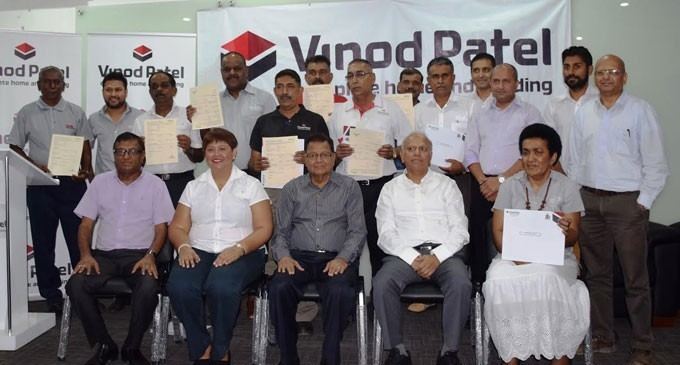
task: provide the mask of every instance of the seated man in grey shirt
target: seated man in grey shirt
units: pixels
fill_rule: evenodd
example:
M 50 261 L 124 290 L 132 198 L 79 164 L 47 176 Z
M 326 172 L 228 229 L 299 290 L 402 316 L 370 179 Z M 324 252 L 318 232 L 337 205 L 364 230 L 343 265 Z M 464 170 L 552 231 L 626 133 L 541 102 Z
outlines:
M 333 172 L 335 157 L 332 140 L 327 135 L 312 135 L 305 143 L 305 163 L 308 173 L 289 182 L 282 189 L 276 213 L 276 229 L 272 244 L 273 256 L 279 266 L 269 288 L 272 318 L 276 328 L 276 335 L 280 349 L 280 365 L 300 364 L 296 347 L 297 337 L 295 314 L 304 286 L 311 282 L 316 283 L 323 302 L 323 320 L 325 337 L 323 345 L 321 364 L 340 364 L 340 342 L 345 323 L 354 308 L 355 288 L 358 282 L 359 257 L 366 239 L 366 229 L 363 212 L 363 202 L 360 188 L 357 182 L 350 177 Z

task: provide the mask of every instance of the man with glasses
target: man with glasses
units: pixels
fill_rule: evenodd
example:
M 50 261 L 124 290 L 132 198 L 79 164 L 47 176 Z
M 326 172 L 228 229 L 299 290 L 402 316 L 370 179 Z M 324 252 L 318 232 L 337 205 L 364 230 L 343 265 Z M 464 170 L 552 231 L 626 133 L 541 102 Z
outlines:
M 57 186 L 27 186 L 27 202 L 33 246 L 38 286 L 40 294 L 47 302 L 48 310 L 60 314 L 63 306 L 62 293 L 60 289 L 62 282 L 59 270 L 55 265 L 56 232 L 60 222 L 72 265 L 79 261 L 77 234 L 80 219 L 72 212 L 86 190 L 85 178 L 92 178 L 91 154 L 90 141 L 92 137 L 85 114 L 80 107 L 63 99 L 62 95 L 65 88 L 64 73 L 56 66 L 48 66 L 40 70 L 37 85 L 41 95 L 37 101 L 25 105 L 15 116 L 13 125 L 7 141 L 11 149 L 44 171 L 48 173 L 48 161 L 52 135 L 57 134 L 85 137 L 78 176 L 56 176 L 61 183 Z M 23 149 L 27 144 L 31 145 L 27 155 Z
M 280 365 L 300 365 L 297 347 L 296 309 L 305 284 L 312 282 L 316 284 L 321 297 L 323 322 L 325 338 L 323 343 L 321 364 L 332 365 L 341 364 L 340 353 L 340 343 L 345 325 L 354 308 L 359 266 L 358 260 L 364 245 L 366 236 L 361 191 L 357 183 L 352 178 L 333 172 L 335 157 L 333 142 L 327 135 L 318 134 L 307 138 L 305 149 L 305 163 L 308 173 L 289 182 L 283 187 L 276 212 L 276 226 L 272 244 L 272 254 L 277 263 L 277 271 L 269 286 L 271 313 L 280 350 Z
M 584 280 L 589 289 L 591 305 L 591 326 L 593 334 L 593 351 L 608 353 L 616 351 L 613 323 L 612 295 L 613 253 L 615 249 L 623 272 L 626 297 L 626 303 L 632 329 L 630 365 L 648 365 L 654 362 L 652 352 L 651 303 L 647 262 L 647 230 L 650 208 L 664 186 L 669 173 L 663 146 L 663 139 L 656 112 L 646 101 L 624 92 L 627 76 L 624 61 L 616 55 L 605 55 L 598 60 L 595 67 L 595 83 L 600 95 L 584 104 L 576 113 L 569 140 L 569 172 L 571 178 L 582 186 L 581 194 L 585 207 L 585 215 L 581 220 L 580 246 Z
M 144 137 L 145 122 L 162 119 L 172 119 L 176 123 L 178 154 L 178 162 L 151 165 L 147 164 L 144 168 L 147 172 L 155 174 L 165 182 L 171 197 L 175 208 L 187 183 L 194 179 L 194 173 L 195 163 L 202 162 L 204 154 L 202 148 L 201 136 L 197 130 L 193 130 L 191 124 L 187 118 L 185 109 L 174 104 L 174 98 L 177 93 L 176 82 L 172 75 L 164 71 L 156 71 L 149 78 L 148 83 L 150 95 L 154 102 L 154 106 L 138 117 L 135 121 L 132 133 Z
M 80 260 L 66 286 L 67 292 L 82 323 L 90 346 L 94 348 L 93 356 L 87 361 L 87 365 L 107 364 L 118 357 L 118 347 L 107 331 L 94 294 L 112 278 L 123 278 L 132 290 L 132 306 L 128 334 L 121 350 L 122 361 L 135 365 L 150 364 L 140 351 L 142 339 L 152 320 L 157 301 L 158 274 L 154 259 L 165 243 L 167 224 L 172 219 L 174 211 L 167 189 L 159 178 L 142 170 L 145 158 L 144 143 L 141 138 L 129 132 L 124 132 L 117 137 L 112 148 L 115 170 L 97 175 L 74 211 L 82 219 L 79 229 Z M 91 250 L 95 221 L 99 221 L 96 249 Z
M 411 131 L 411 127 L 406 117 L 397 104 L 389 100 L 385 100 L 378 94 L 373 94 L 373 88 L 375 81 L 375 76 L 370 62 L 364 59 L 354 59 L 349 63 L 346 78 L 348 87 L 352 94 L 353 99 L 341 104 L 336 104 L 329 125 L 330 134 L 333 140 L 338 143 L 336 157 L 338 165 L 336 172 L 347 175 L 347 158 L 353 155 L 354 151 L 350 137 L 350 129 L 355 128 L 366 129 L 384 133 L 383 143 L 375 152 L 382 160 L 382 176 L 370 176 L 350 175 L 359 183 L 362 192 L 364 213 L 368 233 L 367 239 L 373 275 L 377 272 L 385 255 L 377 245 L 378 237 L 375 218 L 375 211 L 378 198 L 383 185 L 390 180 L 396 171 L 395 165 L 393 160 L 399 156 L 399 149 L 395 142 L 403 140 Z

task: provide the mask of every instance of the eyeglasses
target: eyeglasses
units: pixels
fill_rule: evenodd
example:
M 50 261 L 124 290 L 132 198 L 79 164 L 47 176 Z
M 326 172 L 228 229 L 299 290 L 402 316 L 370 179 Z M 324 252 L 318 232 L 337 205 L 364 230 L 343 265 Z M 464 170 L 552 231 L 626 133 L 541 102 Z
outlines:
M 405 151 L 410 153 L 414 153 L 417 151 L 421 153 L 426 153 L 430 151 L 430 147 L 423 145 L 419 146 L 406 146 L 404 149 Z
M 159 83 L 151 83 L 150 82 L 149 87 L 151 90 L 160 89 L 167 89 L 173 87 L 171 83 L 169 82 L 163 82 Z
M 353 79 L 354 78 L 358 79 L 362 79 L 366 77 L 371 74 L 373 73 L 371 72 L 358 71 L 355 73 L 348 73 L 345 77 L 346 80 L 349 81 Z
M 306 153 L 305 157 L 308 159 L 313 161 L 319 158 L 321 158 L 323 160 L 327 160 L 331 158 L 332 157 L 332 153 L 330 152 L 323 152 L 321 153 Z
M 139 155 L 144 152 L 143 150 L 134 148 L 128 149 L 118 148 L 114 148 L 113 151 L 114 155 L 117 156 L 121 157 L 127 155 L 131 156 L 135 156 Z
M 595 73 L 596 77 L 602 77 L 606 76 L 617 77 L 623 75 L 623 71 L 618 69 L 607 69 L 603 70 L 597 70 Z

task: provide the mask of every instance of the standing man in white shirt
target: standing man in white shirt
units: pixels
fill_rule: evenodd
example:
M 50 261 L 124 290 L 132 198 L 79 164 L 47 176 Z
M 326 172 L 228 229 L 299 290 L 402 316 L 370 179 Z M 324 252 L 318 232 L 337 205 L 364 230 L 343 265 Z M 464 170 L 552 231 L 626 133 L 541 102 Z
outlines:
M 487 224 L 492 215 L 492 207 L 500 186 L 506 179 L 522 169 L 520 154 L 517 148 L 520 133 L 527 125 L 543 122 L 540 114 L 535 107 L 516 98 L 516 93 L 518 81 L 516 68 L 509 64 L 500 64 L 493 69 L 491 79 L 493 97 L 492 102 L 484 106 L 477 112 L 473 112 L 472 120 L 468 128 L 464 163 L 474 178 L 471 183 L 470 216 L 471 268 L 473 282 L 483 282 L 490 260 L 488 256 L 488 246 Z
M 375 152 L 382 158 L 383 166 L 383 174 L 379 177 L 350 175 L 359 183 L 362 192 L 364 212 L 367 229 L 367 242 L 369 250 L 373 275 L 377 272 L 385 255 L 377 245 L 378 237 L 375 218 L 375 211 L 378 198 L 383 185 L 390 180 L 396 171 L 394 160 L 400 154 L 395 142 L 402 140 L 410 133 L 411 127 L 405 115 L 396 103 L 384 99 L 378 94 L 373 94 L 373 86 L 375 82 L 375 76 L 370 62 L 364 59 L 354 59 L 349 63 L 346 78 L 348 87 L 352 94 L 352 100 L 336 105 L 329 123 L 329 130 L 331 138 L 338 143 L 336 151 L 337 172 L 347 175 L 347 163 L 346 159 L 354 153 L 349 136 L 350 129 L 354 127 L 384 132 L 384 144 Z
M 411 365 L 410 355 L 404 345 L 401 328 L 400 297 L 402 291 L 408 284 L 430 280 L 435 282 L 444 294 L 442 321 L 443 343 L 436 365 L 455 365 L 460 364 L 457 354 L 461 335 L 468 315 L 472 286 L 468 277 L 467 268 L 459 254 L 469 241 L 466 218 L 461 194 L 453 180 L 429 169 L 432 153 L 432 143 L 423 133 L 413 132 L 403 140 L 401 157 L 406 166 L 405 172 L 386 184 L 381 192 L 376 213 L 379 235 L 379 247 L 388 254 L 373 281 L 373 297 L 375 312 L 383 332 L 384 349 L 391 350 L 385 364 L 392 365 Z
M 607 353 L 616 350 L 613 326 L 612 292 L 613 254 L 615 248 L 623 273 L 626 296 L 626 303 L 632 329 L 630 365 L 653 365 L 651 318 L 651 302 L 647 264 L 647 230 L 650 208 L 665 184 L 669 171 L 663 148 L 663 139 L 656 113 L 647 102 L 623 91 L 627 76 L 624 61 L 616 55 L 606 55 L 598 60 L 595 67 L 595 80 L 600 96 L 587 102 L 577 111 L 569 142 L 570 177 L 582 186 L 581 193 L 585 208 L 585 215 L 581 221 L 580 240 L 584 279 L 589 289 L 591 304 L 591 325 L 593 333 L 593 351 Z
M 492 94 L 491 85 L 491 77 L 492 71 L 496 65 L 495 57 L 487 53 L 478 53 L 472 60 L 470 64 L 471 77 L 472 81 L 475 86 L 475 90 L 472 95 L 473 107 L 473 112 L 479 111 L 482 107 L 484 105 L 488 104 L 493 99 L 489 98 Z
M 551 99 L 546 106 L 543 115 L 546 124 L 551 126 L 557 131 L 564 146 L 563 153 L 563 157 L 559 163 L 564 170 L 568 164 L 568 141 L 576 110 L 589 100 L 596 98 L 598 94 L 596 88 L 589 88 L 589 76 L 592 75 L 593 68 L 592 63 L 592 56 L 587 48 L 580 46 L 573 46 L 566 49 L 562 52 L 563 74 L 565 84 L 568 88 L 568 92 L 561 96 Z
M 185 109 L 174 104 L 174 98 L 177 92 L 176 81 L 172 75 L 164 71 L 156 71 L 150 77 L 148 81 L 150 95 L 154 102 L 154 106 L 137 118 L 133 128 L 133 134 L 144 137 L 144 125 L 146 120 L 163 119 L 172 119 L 176 120 L 178 150 L 178 162 L 172 163 L 151 165 L 147 164 L 143 169 L 147 172 L 155 174 L 165 182 L 175 208 L 187 183 L 194 179 L 194 173 L 195 163 L 202 161 L 204 156 L 200 134 L 198 130 L 193 130 L 191 124 L 187 118 Z

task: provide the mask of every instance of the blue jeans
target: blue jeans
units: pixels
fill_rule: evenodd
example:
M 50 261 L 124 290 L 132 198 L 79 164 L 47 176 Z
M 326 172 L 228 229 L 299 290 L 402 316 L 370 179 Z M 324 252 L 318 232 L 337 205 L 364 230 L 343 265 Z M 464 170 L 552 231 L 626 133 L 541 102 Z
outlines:
M 192 268 L 182 268 L 176 260 L 171 271 L 167 286 L 173 308 L 183 324 L 187 334 L 187 341 L 190 361 L 197 360 L 202 356 L 208 346 L 212 346 L 211 359 L 219 360 L 224 357 L 229 347 L 240 308 L 241 296 L 242 291 L 262 274 L 265 262 L 265 255 L 263 250 L 257 250 L 246 255 L 231 264 L 217 268 L 211 264 L 219 255 L 195 249 L 201 260 Z M 212 340 L 206 328 L 204 297 L 209 311 L 213 332 Z

